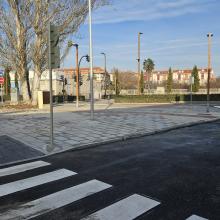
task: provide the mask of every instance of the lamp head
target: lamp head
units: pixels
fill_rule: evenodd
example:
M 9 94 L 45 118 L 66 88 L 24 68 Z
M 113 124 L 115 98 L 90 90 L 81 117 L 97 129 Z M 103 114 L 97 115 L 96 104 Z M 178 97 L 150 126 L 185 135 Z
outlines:
M 68 47 L 74 46 L 77 47 L 78 45 L 78 44 L 71 42 L 73 41 L 68 41 Z
M 207 37 L 213 37 L 213 33 L 209 33 L 208 32 Z

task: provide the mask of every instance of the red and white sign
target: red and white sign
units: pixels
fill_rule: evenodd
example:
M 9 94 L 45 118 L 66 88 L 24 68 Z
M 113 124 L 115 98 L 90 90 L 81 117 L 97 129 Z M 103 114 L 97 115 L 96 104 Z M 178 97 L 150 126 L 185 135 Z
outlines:
M 0 77 L 0 84 L 4 84 L 4 77 Z

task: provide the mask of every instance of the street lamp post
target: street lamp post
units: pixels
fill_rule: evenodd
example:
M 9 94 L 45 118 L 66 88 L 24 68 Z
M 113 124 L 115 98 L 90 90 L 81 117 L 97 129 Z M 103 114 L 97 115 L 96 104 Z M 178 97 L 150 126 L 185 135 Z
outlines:
M 139 32 L 138 35 L 138 60 L 137 58 L 138 64 L 138 95 L 140 95 L 140 80 L 141 74 L 140 59 L 140 36 L 144 33 Z
M 89 48 L 90 56 L 89 54 L 90 58 L 90 114 L 91 120 L 94 120 L 94 101 L 93 84 L 93 55 L 92 38 L 92 13 L 91 0 L 88 0 L 89 14 Z
M 76 106 L 78 109 L 79 105 L 79 72 L 78 57 L 79 57 L 78 44 L 74 44 L 74 45 L 76 48 L 76 62 L 75 60 L 76 64 Z
M 106 62 L 106 54 L 103 52 L 100 54 L 104 55 L 104 71 L 105 71 L 104 75 L 105 73 L 104 78 L 104 92 L 105 90 L 104 96 L 106 99 L 106 81 L 107 75 Z
M 209 113 L 210 109 L 210 83 L 211 67 L 211 40 L 213 36 L 213 34 L 212 33 L 208 33 L 207 35 L 208 39 L 208 72 L 207 87 L 207 113 Z

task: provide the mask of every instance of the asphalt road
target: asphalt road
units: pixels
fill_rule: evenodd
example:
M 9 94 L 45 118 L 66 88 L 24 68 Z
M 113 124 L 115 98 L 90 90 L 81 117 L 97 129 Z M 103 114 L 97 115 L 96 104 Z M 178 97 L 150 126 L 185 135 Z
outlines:
M 10 137 L 6 135 L 2 135 L 1 137 L 0 135 L 0 165 L 10 163 L 21 160 L 25 160 L 31 158 L 42 156 L 44 155 L 44 154 L 26 145 L 21 142 Z
M 16 174 L 0 177 L 0 219 L 7 219 L 11 216 L 25 215 L 26 212 L 36 212 L 34 219 L 42 219 L 46 220 L 50 219 L 81 219 L 93 213 L 131 196 L 137 194 L 144 198 L 148 198 L 150 202 L 155 202 L 159 203 L 137 217 L 137 219 L 141 220 L 145 219 L 150 220 L 184 220 L 193 215 L 199 216 L 211 220 L 220 220 L 220 158 L 220 122 L 216 122 L 171 131 L 161 134 L 114 143 L 94 148 L 77 151 L 71 151 L 41 159 L 51 165 L 41 167 Z M 39 200 L 41 205 L 44 204 L 41 210 L 38 205 L 29 202 L 40 199 L 62 190 L 87 182 L 95 179 L 106 184 L 104 190 L 83 188 L 87 192 L 83 199 L 79 198 L 60 208 L 55 207 L 58 203 L 62 203 L 62 197 L 57 197 L 49 198 L 50 203 L 43 202 Z M 62 178 L 59 173 L 55 176 L 61 179 L 53 181 L 51 178 L 43 184 L 24 190 L 19 189 L 11 194 L 9 190 L 15 190 L 17 186 L 7 188 L 8 186 L 4 184 L 48 173 L 63 168 L 78 174 L 71 174 L 65 173 L 70 177 Z M 138 206 L 134 211 L 131 204 L 125 212 L 122 205 L 120 208 L 111 210 L 111 216 L 121 210 L 122 215 L 129 212 L 137 212 Z M 65 201 L 74 197 L 71 193 L 67 193 Z M 99 212 L 96 217 L 93 216 L 89 219 L 99 219 Z M 121 217 L 114 217 L 115 220 L 125 220 Z M 133 200 L 133 205 L 138 204 L 137 200 Z M 7 190 L 9 191 L 8 195 L 4 195 Z M 25 203 L 28 209 L 24 209 Z M 54 207 L 48 208 L 52 204 Z M 45 178 L 41 177 L 41 181 Z M 20 208 L 21 212 L 17 212 Z

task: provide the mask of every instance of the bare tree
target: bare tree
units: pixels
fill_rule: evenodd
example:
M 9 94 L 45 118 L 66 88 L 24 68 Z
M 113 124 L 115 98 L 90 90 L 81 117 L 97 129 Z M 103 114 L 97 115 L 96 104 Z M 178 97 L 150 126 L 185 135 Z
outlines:
M 29 61 L 28 56 L 28 39 L 30 27 L 26 18 L 28 10 L 30 9 L 30 5 L 24 1 L 14 0 L 2 0 L 0 3 L 0 18 L 1 16 L 0 25 L 0 65 L 4 67 L 10 67 L 16 70 L 18 75 L 21 80 L 22 86 L 23 91 L 27 89 L 26 78 L 28 75 L 28 65 Z M 24 97 L 25 100 L 31 97 Z M 26 90 L 24 94 L 27 94 Z
M 29 2 L 33 2 L 33 7 L 30 11 L 29 17 L 31 22 L 32 27 L 35 34 L 32 44 L 33 51 L 32 52 L 32 58 L 34 66 L 34 71 L 35 73 L 32 88 L 32 101 L 34 105 L 36 103 L 37 93 L 39 89 L 39 80 L 43 71 L 47 68 L 47 47 L 48 37 L 47 33 L 48 23 L 51 22 L 59 27 L 60 38 L 61 46 L 65 44 L 67 45 L 66 40 L 70 34 L 74 33 L 78 30 L 80 26 L 85 20 L 87 16 L 88 12 L 88 0 L 55 0 L 45 1 L 39 0 L 31 1 L 33 0 L 28 0 Z M 107 1 L 99 0 L 93 0 L 92 3 L 93 8 L 98 7 L 108 2 Z
M 87 0 L 19 0 L 2 0 L 0 16 L 1 15 L 5 18 L 0 21 L 0 27 L 3 32 L 0 39 L 0 59 L 2 63 L 8 63 L 17 70 L 20 78 L 23 79 L 28 75 L 28 64 L 32 65 L 34 69 L 34 78 L 32 82 L 31 100 L 33 104 L 37 104 L 37 91 L 39 90 L 41 73 L 47 68 L 48 38 L 47 30 L 49 22 L 53 23 L 59 27 L 61 46 L 64 45 L 69 35 L 75 33 L 86 19 L 88 12 L 88 4 Z M 108 2 L 108 0 L 92 0 L 92 7 L 94 8 L 102 6 Z M 11 50 L 5 50 L 7 46 Z M 28 77 L 26 77 L 26 81 L 28 81 Z M 30 63 L 28 62 L 30 57 Z

